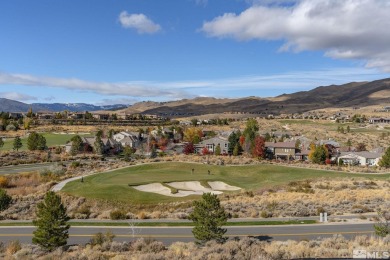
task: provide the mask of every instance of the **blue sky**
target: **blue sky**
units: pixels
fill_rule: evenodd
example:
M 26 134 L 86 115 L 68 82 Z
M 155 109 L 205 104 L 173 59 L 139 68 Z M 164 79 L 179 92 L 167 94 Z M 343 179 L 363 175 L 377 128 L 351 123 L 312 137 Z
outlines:
M 149 0 L 82 0 L 57 1 L 53 0 L 1 0 L 0 5 L 0 96 L 26 102 L 81 102 L 98 104 L 129 103 L 145 100 L 163 101 L 201 96 L 221 97 L 271 96 L 311 89 L 317 86 L 385 78 L 390 76 L 390 38 L 388 13 L 390 13 L 390 3 L 386 0 L 251 0 L 169 0 L 165 1 Z

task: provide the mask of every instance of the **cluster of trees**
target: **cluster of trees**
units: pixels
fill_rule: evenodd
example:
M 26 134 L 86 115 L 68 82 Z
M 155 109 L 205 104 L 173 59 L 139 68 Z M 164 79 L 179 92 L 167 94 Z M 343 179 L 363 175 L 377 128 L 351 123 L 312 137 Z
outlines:
M 322 164 L 326 163 L 326 160 L 329 159 L 329 152 L 326 146 L 324 145 L 315 145 L 313 142 L 310 146 L 310 151 L 308 156 L 310 161 L 317 164 Z
M 352 116 L 351 121 L 357 123 L 362 123 L 366 121 L 367 121 L 367 117 L 364 115 L 358 114 L 356 114 Z
M 230 147 L 229 148 L 229 154 L 236 156 L 241 154 L 244 152 L 251 155 L 256 158 L 265 158 L 265 138 L 258 134 L 259 129 L 258 122 L 254 119 L 249 119 L 246 124 L 246 127 L 242 134 L 240 131 L 234 132 L 229 136 Z
M 347 126 L 345 130 L 343 126 L 338 126 L 337 131 L 338 132 L 343 134 L 348 133 L 350 133 L 350 126 Z

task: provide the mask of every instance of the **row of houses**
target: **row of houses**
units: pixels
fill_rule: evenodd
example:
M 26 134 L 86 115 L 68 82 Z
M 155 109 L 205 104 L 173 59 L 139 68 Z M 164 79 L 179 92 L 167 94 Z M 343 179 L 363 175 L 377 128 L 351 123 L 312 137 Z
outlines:
M 128 120 L 159 119 L 163 119 L 157 115 L 149 114 L 131 114 L 123 112 L 116 113 L 86 112 L 68 112 L 64 113 L 50 112 L 37 112 L 35 114 L 36 118 L 42 120 L 46 120 L 59 119 L 57 115 L 61 114 L 61 119 L 67 119 L 80 120 L 88 118 L 87 113 L 91 115 L 92 119 L 97 120 L 108 120 L 113 119 L 124 120 Z M 21 112 L 10 112 L 8 117 L 15 119 L 25 118 L 27 113 Z
M 350 147 L 346 148 L 340 147 L 338 143 L 332 140 L 319 140 L 316 144 L 326 146 L 333 162 L 352 165 L 371 166 L 378 165 L 381 158 L 384 153 L 384 149 L 378 149 L 371 151 L 355 151 Z M 308 138 L 299 137 L 300 145 L 298 145 L 296 140 L 284 142 L 265 142 L 265 153 L 267 159 L 272 159 L 290 161 L 296 160 L 301 161 L 307 161 L 310 153 Z M 102 138 L 103 144 L 103 151 L 107 153 L 111 152 L 113 153 L 120 152 L 126 145 L 136 149 L 138 154 L 147 156 L 150 151 L 148 142 L 151 135 L 125 131 L 113 135 L 112 138 Z M 202 153 L 205 147 L 210 153 L 214 153 L 219 145 L 222 154 L 228 154 L 230 145 L 228 138 L 228 133 L 223 134 L 215 137 L 203 140 L 195 146 L 196 153 Z M 177 143 L 171 142 L 165 147 L 164 152 L 168 154 L 182 154 L 185 143 Z M 96 137 L 82 137 L 83 144 L 82 149 L 87 152 L 92 152 Z M 65 148 L 66 152 L 71 152 L 71 143 L 68 143 Z M 175 133 L 168 129 L 167 131 L 171 134 Z

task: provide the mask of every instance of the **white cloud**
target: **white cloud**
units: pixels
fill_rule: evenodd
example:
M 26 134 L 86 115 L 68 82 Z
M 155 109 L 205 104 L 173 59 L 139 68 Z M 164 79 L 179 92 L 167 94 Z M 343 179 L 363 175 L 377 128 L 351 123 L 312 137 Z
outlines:
M 258 0 L 256 4 L 239 14 L 227 13 L 203 24 L 202 30 L 209 36 L 222 38 L 227 37 L 234 38 L 241 41 L 257 39 L 262 40 L 284 40 L 285 42 L 280 50 L 285 51 L 324 50 L 326 56 L 334 58 L 364 60 L 368 68 L 379 68 L 384 71 L 390 72 L 390 21 L 389 17 L 390 9 L 390 1 L 380 0 L 311 0 L 289 1 L 296 4 L 284 5 L 277 4 L 286 1 L 270 0 Z
M 119 21 L 124 28 L 129 28 L 137 30 L 137 32 L 141 34 L 145 33 L 152 34 L 157 32 L 161 30 L 161 26 L 160 25 L 153 22 L 153 21 L 143 14 L 129 14 L 125 11 L 124 11 L 120 13 L 119 17 Z
M 101 104 L 116 104 L 120 103 L 129 104 L 139 101 L 146 100 L 166 101 L 199 96 L 238 97 L 242 97 L 251 95 L 264 96 L 272 96 L 280 94 L 284 92 L 293 92 L 301 90 L 309 90 L 315 87 L 334 84 L 342 84 L 354 81 L 370 81 L 390 76 L 389 74 L 381 73 L 374 69 L 356 68 L 333 68 L 310 71 L 294 71 L 285 73 L 270 75 L 251 75 L 228 78 L 195 80 L 179 81 L 135 81 L 118 83 L 102 82 L 94 82 L 77 79 L 69 79 L 46 77 L 40 77 L 22 74 L 18 74 L 0 73 L 0 86 L 4 85 L 8 87 L 11 85 L 37 87 L 46 87 L 71 90 L 79 92 L 86 92 L 100 95 L 104 95 L 101 100 Z M 10 98 L 20 100 L 34 100 L 37 98 L 25 95 L 26 97 Z M 46 101 L 51 98 L 47 97 Z
M 24 101 L 37 100 L 37 98 L 36 97 L 21 93 L 15 92 L 0 92 L 0 97 L 3 98 L 20 101 Z
M 128 82 L 130 83 L 123 82 L 119 83 L 99 82 L 86 81 L 74 78 L 64 78 L 42 77 L 24 74 L 13 74 L 0 72 L 0 85 L 11 85 L 34 86 L 42 86 L 47 87 L 67 89 L 79 91 L 85 91 L 107 95 L 122 95 L 136 97 L 157 97 L 178 98 L 187 97 L 190 95 L 180 90 L 173 91 L 168 89 L 158 88 L 152 85 L 146 84 L 141 84 L 138 82 Z

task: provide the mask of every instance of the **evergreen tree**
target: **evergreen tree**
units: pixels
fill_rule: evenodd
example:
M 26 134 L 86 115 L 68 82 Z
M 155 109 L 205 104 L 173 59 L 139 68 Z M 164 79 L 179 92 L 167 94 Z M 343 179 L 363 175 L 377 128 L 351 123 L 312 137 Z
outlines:
M 14 150 L 18 151 L 23 145 L 21 140 L 19 136 L 17 136 L 14 138 L 13 145 L 13 150 Z
M 123 150 L 124 160 L 126 161 L 130 161 L 131 156 L 134 152 L 133 148 L 129 147 L 131 146 L 126 145 Z
M 390 147 L 388 147 L 385 153 L 382 157 L 380 161 L 379 162 L 379 166 L 383 167 L 388 168 L 390 167 Z
M 80 136 L 78 135 L 77 135 L 71 138 L 72 145 L 71 146 L 71 155 L 76 155 L 80 150 L 83 142 Z
M 37 219 L 33 220 L 33 224 L 38 227 L 33 233 L 34 235 L 32 239 L 32 243 L 40 245 L 44 250 L 51 251 L 59 247 L 67 244 L 68 235 L 68 231 L 71 226 L 66 222 L 70 219 L 66 213 L 66 207 L 62 204 L 60 196 L 55 194 L 52 190 L 46 193 L 44 200 L 37 205 L 37 213 L 36 211 Z
M 216 156 L 221 155 L 221 148 L 219 143 L 215 149 L 215 155 L 218 155 Z
M 259 130 L 258 122 L 254 119 L 249 119 L 246 124 L 246 127 L 243 133 L 243 134 L 248 141 L 248 138 L 250 142 L 253 143 L 256 136 Z
M 4 142 L 2 137 L 0 137 L 0 148 L 4 146 Z
M 0 211 L 2 211 L 8 208 L 12 200 L 12 197 L 7 194 L 5 190 L 1 189 L 0 190 Z
M 241 154 L 242 152 L 242 148 L 239 143 L 236 143 L 236 144 L 233 150 L 233 156 L 237 156 Z
M 151 150 L 150 157 L 151 158 L 156 158 L 157 156 L 156 148 L 155 145 L 153 145 Z
M 41 134 L 40 134 L 37 141 L 37 150 L 41 150 L 41 151 L 46 149 L 47 148 L 46 143 L 46 138 Z
M 44 136 L 35 132 L 31 132 L 28 137 L 27 140 L 27 147 L 30 151 L 37 150 L 42 150 L 46 149 L 46 140 Z
M 239 141 L 239 135 L 238 137 L 234 130 L 229 136 L 228 139 L 229 143 L 228 152 L 229 154 L 233 154 L 233 151 L 236 146 L 236 145 Z
M 102 140 L 101 139 L 100 135 L 97 135 L 95 139 L 94 145 L 94 149 L 96 154 L 101 155 L 103 154 L 103 147 L 104 145 Z
M 198 201 L 194 201 L 193 206 L 194 207 L 193 212 L 189 215 L 189 219 L 193 221 L 195 225 L 192 231 L 194 238 L 198 240 L 197 243 L 203 244 L 211 240 L 215 240 L 218 242 L 223 242 L 227 239 L 224 236 L 227 230 L 221 227 L 226 224 L 229 217 L 228 213 L 226 213 L 224 208 L 220 205 L 220 201 L 215 194 L 207 193 L 202 195 L 202 200 Z

